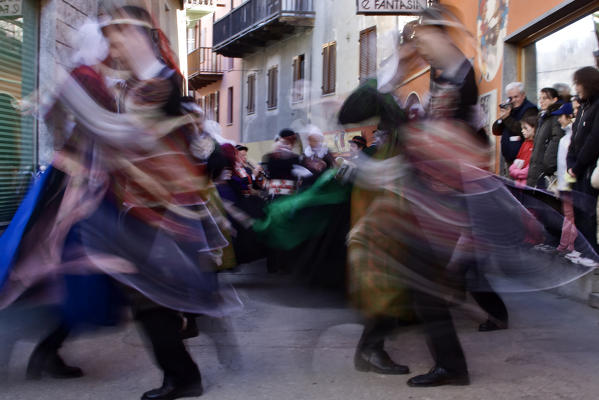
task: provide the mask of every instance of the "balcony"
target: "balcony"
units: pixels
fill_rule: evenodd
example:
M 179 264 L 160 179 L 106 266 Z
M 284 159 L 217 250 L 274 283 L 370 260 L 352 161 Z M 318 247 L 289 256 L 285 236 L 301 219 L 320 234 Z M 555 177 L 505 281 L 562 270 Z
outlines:
M 213 27 L 213 35 L 214 51 L 228 57 L 240 57 L 255 52 L 258 47 L 266 47 L 270 41 L 280 40 L 285 36 L 293 34 L 297 29 L 305 29 L 314 25 L 315 14 L 313 0 L 248 0 L 217 21 Z
M 200 47 L 188 54 L 188 70 L 189 74 L 188 78 L 188 82 L 190 89 L 196 90 L 222 79 L 224 68 L 225 57 L 221 55 L 214 53 L 212 48 L 208 47 Z
M 223 1 L 211 0 L 184 0 L 184 6 L 188 22 L 194 21 L 199 19 L 206 15 L 216 11 L 216 6 L 224 6 Z

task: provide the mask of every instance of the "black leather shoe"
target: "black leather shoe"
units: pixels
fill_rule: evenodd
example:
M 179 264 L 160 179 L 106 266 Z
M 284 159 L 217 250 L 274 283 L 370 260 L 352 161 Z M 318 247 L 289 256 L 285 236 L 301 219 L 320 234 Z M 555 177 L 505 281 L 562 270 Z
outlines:
M 382 349 L 360 349 L 356 351 L 354 359 L 354 365 L 357 370 L 363 372 L 373 372 L 381 374 L 387 374 L 394 375 L 407 374 L 410 372 L 407 366 L 395 363 L 390 357 L 387 352 Z
M 498 324 L 490 320 L 488 320 L 481 324 L 480 323 L 478 330 L 481 332 L 486 332 L 500 330 L 507 329 L 508 325 L 507 323 L 502 323 Z
M 30 380 L 36 380 L 40 379 L 45 375 L 59 379 L 67 379 L 78 378 L 84 376 L 83 371 L 78 367 L 68 366 L 64 361 L 57 353 L 49 355 L 41 351 L 36 350 L 31 356 L 27 367 L 26 378 Z
M 184 385 L 178 385 L 171 379 L 165 378 L 162 386 L 159 388 L 151 390 L 143 394 L 141 400 L 170 400 L 187 397 L 200 397 L 203 393 L 203 389 L 201 379 Z
M 413 377 L 407 381 L 407 384 L 412 387 L 431 387 L 445 385 L 469 385 L 470 382 L 468 373 L 456 373 L 450 372 L 441 367 L 434 367 L 426 374 L 420 375 Z

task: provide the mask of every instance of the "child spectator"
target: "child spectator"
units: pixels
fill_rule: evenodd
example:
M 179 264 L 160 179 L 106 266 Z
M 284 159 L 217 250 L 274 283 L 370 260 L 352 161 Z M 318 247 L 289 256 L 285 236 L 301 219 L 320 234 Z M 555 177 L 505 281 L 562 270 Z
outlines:
M 567 169 L 566 158 L 572 135 L 572 120 L 573 108 L 571 103 L 565 103 L 553 114 L 558 116 L 558 121 L 566 134 L 560 140 L 558 149 L 557 172 L 557 190 L 562 203 L 562 208 L 564 217 L 560 243 L 557 249 L 559 253 L 572 261 L 576 261 L 580 257 L 580 253 L 574 250 L 574 243 L 577 236 L 577 231 L 574 219 L 574 213 L 570 183 L 566 179 Z
M 518 152 L 515 160 L 509 168 L 510 175 L 515 181 L 517 185 L 522 187 L 526 185 L 528 175 L 530 160 L 533 150 L 534 139 L 537 123 L 537 117 L 531 115 L 529 116 L 525 116 L 521 121 L 522 133 L 524 140 Z

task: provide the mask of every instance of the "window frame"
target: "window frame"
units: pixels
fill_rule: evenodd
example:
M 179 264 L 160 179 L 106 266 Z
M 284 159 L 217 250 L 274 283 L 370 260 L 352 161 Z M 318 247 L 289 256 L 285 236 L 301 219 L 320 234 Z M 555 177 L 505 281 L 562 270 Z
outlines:
M 256 79 L 257 77 L 255 73 L 253 73 L 248 75 L 247 84 L 247 92 L 248 94 L 246 107 L 247 115 L 255 114 L 256 110 Z M 251 86 L 250 84 L 251 81 Z
M 228 97 L 227 99 L 228 103 L 227 116 L 227 125 L 233 125 L 234 121 L 234 114 L 233 110 L 234 106 L 234 88 L 235 87 L 231 86 L 227 88 L 227 93 Z
M 293 65 L 292 86 L 292 103 L 298 103 L 303 102 L 304 98 L 304 87 L 303 83 L 305 78 L 305 54 L 301 54 L 295 57 L 294 56 L 292 67 Z
M 376 75 L 377 67 L 377 30 L 375 25 L 360 31 L 359 36 L 359 80 L 360 84 L 364 83 L 367 80 Z M 372 48 L 371 43 L 372 38 L 371 35 L 374 35 L 374 45 Z
M 267 110 L 272 110 L 277 109 L 278 105 L 278 64 L 268 69 L 267 78 L 268 82 L 267 87 L 267 101 L 266 99 Z
M 335 94 L 336 90 L 336 61 L 337 51 L 336 47 L 337 43 L 335 40 L 331 42 L 325 43 L 322 47 L 323 64 L 322 67 L 322 83 L 321 87 L 322 95 L 330 95 Z

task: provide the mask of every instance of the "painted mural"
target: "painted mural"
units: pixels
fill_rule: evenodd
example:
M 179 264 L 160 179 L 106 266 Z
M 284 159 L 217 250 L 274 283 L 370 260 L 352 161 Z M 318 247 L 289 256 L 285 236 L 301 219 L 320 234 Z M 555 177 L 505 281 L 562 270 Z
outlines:
M 507 29 L 508 10 L 509 6 L 509 0 L 479 0 L 477 23 L 478 53 L 478 62 L 482 77 L 487 81 L 492 81 L 495 77 L 501 65 L 503 57 L 504 45 Z

